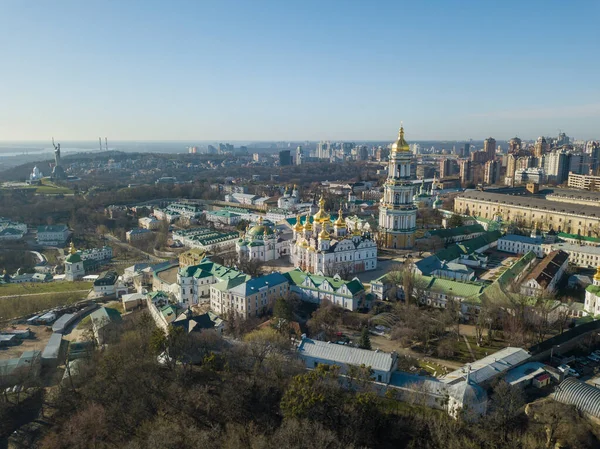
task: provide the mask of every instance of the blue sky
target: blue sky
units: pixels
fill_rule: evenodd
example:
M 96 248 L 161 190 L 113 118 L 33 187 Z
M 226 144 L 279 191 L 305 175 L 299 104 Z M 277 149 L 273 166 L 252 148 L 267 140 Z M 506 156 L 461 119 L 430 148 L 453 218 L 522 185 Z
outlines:
M 516 135 L 526 138 L 557 134 L 560 129 L 577 138 L 600 138 L 600 3 L 596 1 L 382 1 L 182 1 L 4 0 L 0 2 L 0 140 L 44 140 L 53 135 L 62 140 L 94 140 L 103 135 L 113 140 L 214 140 L 393 139 L 402 120 L 409 139 L 509 138 Z

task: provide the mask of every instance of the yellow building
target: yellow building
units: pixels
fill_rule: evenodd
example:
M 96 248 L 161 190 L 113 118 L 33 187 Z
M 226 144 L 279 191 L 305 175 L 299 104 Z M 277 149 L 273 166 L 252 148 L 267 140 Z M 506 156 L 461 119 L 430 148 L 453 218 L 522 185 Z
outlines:
M 570 203 L 526 195 L 512 195 L 483 191 L 469 190 L 455 198 L 454 211 L 455 213 L 488 219 L 493 219 L 499 215 L 504 222 L 513 222 L 523 227 L 532 228 L 536 226 L 543 231 L 550 230 L 589 237 L 594 237 L 600 228 L 600 207 L 584 204 Z
M 207 253 L 204 249 L 197 248 L 193 248 L 179 255 L 179 266 L 184 267 L 196 265 L 200 264 L 203 259 L 205 258 Z

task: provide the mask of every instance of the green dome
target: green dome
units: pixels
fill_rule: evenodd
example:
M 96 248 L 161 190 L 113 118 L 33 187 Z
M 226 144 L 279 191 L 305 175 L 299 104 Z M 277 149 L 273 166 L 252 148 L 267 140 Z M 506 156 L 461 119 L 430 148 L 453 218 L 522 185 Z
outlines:
M 248 231 L 248 235 L 251 236 L 256 237 L 262 235 L 271 235 L 273 234 L 273 230 L 267 226 L 263 225 L 255 225 Z
M 82 261 L 81 256 L 77 253 L 73 253 L 75 254 L 70 254 L 66 259 L 65 261 L 69 263 L 73 263 L 80 262 Z

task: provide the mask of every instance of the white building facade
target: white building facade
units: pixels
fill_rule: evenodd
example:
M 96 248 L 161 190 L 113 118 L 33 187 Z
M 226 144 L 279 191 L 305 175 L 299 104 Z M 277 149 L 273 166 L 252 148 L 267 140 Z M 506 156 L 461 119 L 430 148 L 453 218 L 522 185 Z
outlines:
M 271 227 L 264 224 L 261 216 L 256 225 L 248 228 L 243 237 L 236 242 L 236 251 L 239 260 L 245 259 L 254 260 L 258 260 L 264 262 L 275 260 L 289 253 L 289 242 L 282 239 L 279 236 Z
M 340 274 L 357 273 L 377 269 L 377 246 L 369 232 L 362 232 L 357 228 L 352 231 L 347 228 L 340 209 L 338 219 L 332 224 L 330 215 L 324 210 L 325 201 L 322 197 L 319 202 L 319 211 L 311 218 L 307 213 L 303 226 L 299 214 L 293 229 L 293 236 L 290 248 L 290 258 L 294 266 L 315 274 L 319 273 L 329 276 Z
M 497 244 L 497 249 L 501 251 L 516 254 L 525 254 L 532 250 L 539 258 L 544 257 L 543 239 L 539 237 L 531 237 L 509 234 L 498 239 Z
M 388 177 L 384 186 L 384 194 L 380 201 L 379 212 L 379 238 L 383 240 L 384 246 L 388 248 L 413 248 L 415 241 L 417 206 L 414 205 L 415 188 L 411 180 L 411 166 L 412 156 L 408 145 L 404 138 L 404 131 L 402 127 L 399 133 L 398 140 L 393 144 L 388 167 Z
M 66 242 L 69 235 L 69 231 L 67 225 L 49 225 L 45 226 L 39 226 L 38 229 L 37 238 L 38 244 L 42 245 L 57 246 L 63 246 Z
M 585 312 L 594 316 L 600 315 L 600 264 L 593 278 L 593 284 L 588 286 L 586 289 L 584 307 Z

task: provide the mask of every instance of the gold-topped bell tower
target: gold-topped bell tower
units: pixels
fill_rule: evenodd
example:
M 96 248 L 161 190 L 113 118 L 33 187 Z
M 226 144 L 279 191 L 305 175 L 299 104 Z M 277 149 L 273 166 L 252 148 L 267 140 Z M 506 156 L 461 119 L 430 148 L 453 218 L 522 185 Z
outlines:
M 415 188 L 412 182 L 411 167 L 412 157 L 409 146 L 405 139 L 403 126 L 400 127 L 397 140 L 393 143 L 388 162 L 388 177 L 384 186 L 384 195 L 380 201 L 378 238 L 383 240 L 383 246 L 392 249 L 413 249 L 415 238 L 417 208 L 413 202 L 413 197 L 415 193 Z

